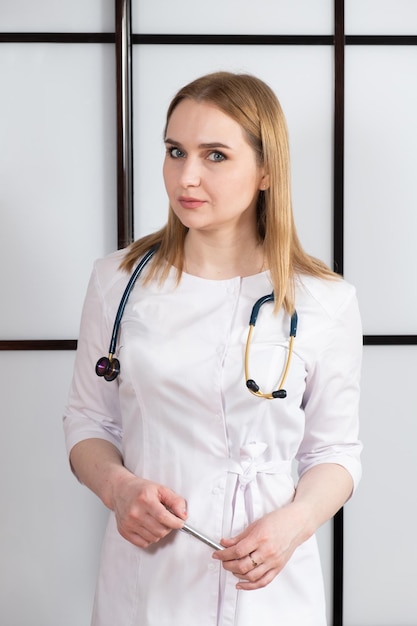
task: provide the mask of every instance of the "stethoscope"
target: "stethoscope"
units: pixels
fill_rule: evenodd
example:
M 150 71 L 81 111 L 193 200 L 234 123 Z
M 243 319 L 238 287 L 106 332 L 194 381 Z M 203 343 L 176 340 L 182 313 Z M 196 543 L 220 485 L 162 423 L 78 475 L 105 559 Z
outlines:
M 132 274 L 127 284 L 120 301 L 115 318 L 107 357 L 103 356 L 97 362 L 95 368 L 96 374 L 109 382 L 115 380 L 120 372 L 120 362 L 114 355 L 116 351 L 117 339 L 121 322 L 128 299 L 138 277 L 156 252 L 159 246 L 155 245 L 142 257 Z M 293 350 L 293 345 L 297 330 L 298 317 L 296 310 L 292 315 L 290 321 L 290 332 L 288 352 L 282 375 L 276 390 L 269 393 L 263 393 L 255 381 L 249 377 L 249 352 L 253 333 L 260 309 L 266 302 L 274 302 L 274 292 L 258 299 L 253 306 L 250 318 L 248 335 L 246 343 L 245 356 L 245 373 L 246 385 L 248 389 L 252 394 L 265 399 L 286 398 L 287 392 L 283 387 L 288 374 Z

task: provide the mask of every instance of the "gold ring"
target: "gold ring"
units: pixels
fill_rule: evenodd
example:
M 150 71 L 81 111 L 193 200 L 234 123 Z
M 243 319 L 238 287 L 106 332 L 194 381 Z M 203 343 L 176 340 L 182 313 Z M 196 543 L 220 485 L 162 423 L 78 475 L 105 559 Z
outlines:
M 251 552 L 249 555 L 248 555 L 251 560 L 253 567 L 254 568 L 256 568 L 258 565 L 258 563 L 253 559 L 252 554 Z

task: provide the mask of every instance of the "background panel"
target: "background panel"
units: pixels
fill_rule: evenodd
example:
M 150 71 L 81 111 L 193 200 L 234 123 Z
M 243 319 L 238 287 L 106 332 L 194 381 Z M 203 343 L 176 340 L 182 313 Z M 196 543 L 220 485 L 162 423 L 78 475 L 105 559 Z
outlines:
M 332 256 L 332 169 L 333 103 L 333 64 L 331 47 L 283 46 L 235 46 L 137 45 L 133 51 L 134 135 L 134 178 L 135 238 L 160 228 L 165 223 L 167 214 L 167 201 L 162 178 L 162 164 L 164 156 L 163 133 L 166 110 L 172 97 L 183 84 L 205 73 L 221 70 L 253 73 L 268 83 L 278 96 L 287 118 L 291 144 L 294 209 L 297 226 L 301 240 L 307 251 L 331 264 Z
M 0 438 L 0 499 L 1 503 L 0 528 L 0 622 L 9 626 L 85 626 L 89 624 L 101 541 L 107 516 L 105 508 L 93 494 L 79 484 L 71 472 L 66 455 L 61 417 L 69 388 L 75 352 L 0 352 L 2 414 L 8 434 Z
M 345 626 L 415 626 L 417 619 L 416 571 L 417 547 L 415 536 L 417 525 L 417 513 L 415 493 L 415 455 L 417 402 L 415 393 L 417 353 L 417 346 L 366 346 L 364 352 L 361 409 L 361 436 L 364 443 L 363 466 L 363 479 L 354 498 L 345 508 L 345 597 Z
M 347 0 L 345 3 L 345 31 L 347 35 L 416 35 L 417 31 L 417 4 L 415 0 Z
M 415 148 L 417 141 L 417 83 L 416 79 L 417 47 L 351 46 L 346 49 L 345 174 L 345 277 L 357 286 L 365 334 L 417 334 L 417 291 L 409 277 L 417 275 L 416 235 L 417 231 L 417 191 L 415 165 Z
M 105 32 L 114 31 L 114 3 L 110 0 L 70 0 L 1 0 L 0 13 L 0 32 L 9 32 Z
M 263 0 L 258 0 L 255 5 L 250 0 L 212 0 L 206 3 L 196 2 L 192 0 L 153 0 L 151 2 L 132 1 L 132 25 L 134 33 L 221 34 L 311 34 L 324 35 L 333 33 L 333 4 L 332 0 Z
M 35 339 L 74 338 L 78 333 L 80 311 L 93 259 L 116 248 L 116 186 L 115 77 L 113 45 L 2 44 L 0 48 L 0 63 L 2 67 L 2 97 L 0 101 L 0 198 L 1 221 L 0 238 L 0 263 L 2 268 L 13 268 L 13 273 L 3 272 L 1 276 L 2 308 L 1 339 Z

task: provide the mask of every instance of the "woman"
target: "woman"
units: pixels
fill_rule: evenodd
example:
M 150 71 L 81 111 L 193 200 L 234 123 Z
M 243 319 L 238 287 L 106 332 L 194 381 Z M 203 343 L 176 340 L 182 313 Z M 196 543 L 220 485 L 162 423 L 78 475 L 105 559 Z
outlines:
M 96 263 L 84 307 L 74 378 L 64 421 L 72 470 L 112 511 L 105 537 L 92 622 L 93 626 L 205 626 L 246 625 L 323 626 L 326 622 L 320 566 L 314 532 L 350 498 L 360 477 L 358 429 L 358 388 L 362 338 L 355 289 L 302 250 L 295 231 L 291 205 L 288 139 L 284 116 L 271 88 L 252 76 L 222 72 L 199 78 L 179 91 L 168 109 L 165 136 L 164 180 L 170 204 L 167 227 Z M 109 357 L 96 360 L 107 348 L 118 306 L 130 274 L 150 249 L 152 255 L 132 288 Z M 216 551 L 180 530 L 186 522 L 222 544 Z M 297 465 L 299 479 L 293 482 L 293 464 Z M 274 292 L 257 305 L 251 318 L 253 303 Z

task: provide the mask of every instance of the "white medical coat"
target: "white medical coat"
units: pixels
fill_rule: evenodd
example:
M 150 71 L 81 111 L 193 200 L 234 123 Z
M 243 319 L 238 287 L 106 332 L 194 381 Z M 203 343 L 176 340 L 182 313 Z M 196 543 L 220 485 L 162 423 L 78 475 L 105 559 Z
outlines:
M 94 370 L 97 359 L 107 353 L 116 310 L 128 276 L 118 268 L 124 252 L 118 252 L 95 263 L 84 307 L 74 377 L 64 420 L 68 451 L 80 440 L 99 436 L 120 448 L 127 468 L 137 475 L 168 486 L 188 501 L 188 522 L 216 540 L 236 535 L 255 519 L 290 502 L 294 495 L 293 464 L 300 475 L 318 463 L 337 463 L 348 469 L 356 486 L 360 476 L 358 428 L 358 406 L 362 335 L 354 287 L 341 280 L 327 281 L 304 276 L 297 279 L 296 301 L 298 330 L 287 383 L 287 399 L 266 400 L 254 396 L 246 389 L 243 364 L 250 312 L 255 301 L 272 290 L 269 273 L 227 280 L 207 280 L 184 273 L 178 287 L 174 269 L 162 286 L 154 281 L 144 287 L 140 278 L 132 291 L 122 320 L 117 349 L 122 373 L 113 383 L 97 377 Z M 211 548 L 178 530 L 148 549 L 137 548 L 119 536 L 112 512 L 104 540 L 92 622 L 93 626 L 271 626 L 324 626 L 326 622 L 321 571 L 315 537 L 300 545 L 282 572 L 267 587 L 254 591 L 236 591 L 237 579 L 211 558 Z M 249 364 L 251 376 L 265 393 L 277 388 L 288 348 L 290 319 L 283 311 L 273 315 L 273 303 L 262 306 L 254 332 Z

